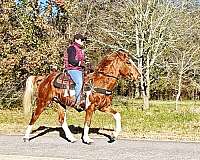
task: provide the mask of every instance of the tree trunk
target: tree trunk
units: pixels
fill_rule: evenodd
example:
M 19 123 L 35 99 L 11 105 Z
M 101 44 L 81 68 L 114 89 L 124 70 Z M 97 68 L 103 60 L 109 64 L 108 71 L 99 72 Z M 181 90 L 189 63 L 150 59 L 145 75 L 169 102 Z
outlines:
M 144 66 L 143 60 L 145 59 L 141 58 L 143 59 L 139 59 L 139 67 L 142 72 L 141 75 L 140 86 L 141 84 L 142 95 L 144 104 L 143 109 L 149 109 L 149 98 L 147 94 L 147 91 L 149 95 L 149 89 L 146 88 L 147 84 L 146 86 L 146 81 L 144 75 L 145 75 Z M 142 38 L 141 39 L 139 38 L 140 32 L 139 34 L 139 29 L 141 29 L 141 22 L 137 22 L 139 23 L 135 26 L 136 36 L 136 50 L 138 57 L 139 57 L 143 56 L 144 58 L 144 33 L 140 33 L 142 34 Z M 136 20 L 138 20 L 138 15 L 136 12 L 135 15 Z M 148 72 L 149 75 L 149 70 Z M 149 67 L 147 68 L 149 69 Z
M 178 92 L 176 96 L 176 110 L 178 110 L 179 102 L 180 97 L 181 93 L 181 89 L 182 85 L 181 86 L 182 82 L 182 73 L 180 73 L 179 77 L 178 88 Z
M 149 99 L 147 95 L 145 95 L 144 97 L 143 95 L 143 100 L 144 104 L 143 109 L 145 110 L 149 109 Z
M 146 71 L 146 88 L 145 86 L 146 92 L 145 90 L 146 94 L 144 97 L 144 109 L 149 109 L 150 104 L 149 106 L 150 92 L 150 60 L 149 53 L 147 53 L 147 64 L 146 68 L 147 66 Z
M 138 82 L 136 82 L 135 85 L 136 86 L 135 91 L 135 98 L 137 98 L 137 99 L 141 97 L 140 94 L 140 83 Z

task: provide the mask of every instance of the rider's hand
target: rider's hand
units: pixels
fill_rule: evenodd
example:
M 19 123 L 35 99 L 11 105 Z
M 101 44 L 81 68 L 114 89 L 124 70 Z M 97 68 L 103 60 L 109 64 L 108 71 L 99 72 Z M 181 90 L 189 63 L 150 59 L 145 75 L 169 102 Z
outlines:
M 63 69 L 65 70 L 63 71 L 65 74 L 68 73 L 67 69 Z

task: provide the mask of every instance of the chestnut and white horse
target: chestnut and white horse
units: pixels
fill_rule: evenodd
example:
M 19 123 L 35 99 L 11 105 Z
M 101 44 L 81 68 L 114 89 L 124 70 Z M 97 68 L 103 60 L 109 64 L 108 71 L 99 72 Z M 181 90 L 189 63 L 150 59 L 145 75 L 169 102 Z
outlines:
M 90 89 L 87 93 L 86 102 L 84 129 L 82 138 L 84 143 L 90 143 L 94 141 L 89 136 L 89 130 L 93 114 L 95 110 L 97 110 L 108 113 L 112 114 L 115 120 L 115 128 L 112 136 L 113 140 L 117 138 L 121 130 L 121 118 L 120 113 L 114 110 L 111 105 L 113 95 L 111 95 L 116 85 L 119 78 L 127 78 L 131 80 L 136 80 L 140 77 L 140 73 L 137 67 L 132 60 L 128 53 L 121 50 L 107 54 L 96 67 L 94 72 L 89 76 L 86 75 L 86 81 L 90 81 L 91 85 Z M 55 101 L 61 104 L 59 111 L 59 121 L 65 133 L 67 139 L 72 142 L 76 142 L 76 139 L 68 128 L 66 116 L 66 111 L 69 105 L 70 107 L 73 102 L 72 97 L 68 96 L 64 96 L 64 89 L 59 89 L 54 87 L 53 82 L 56 77 L 59 73 L 55 71 L 49 74 L 48 76 L 42 77 L 43 79 L 38 83 L 36 84 L 38 78 L 35 76 L 31 76 L 27 79 L 25 92 L 24 95 L 24 102 L 25 108 L 31 105 L 31 97 L 33 94 L 33 90 L 35 83 L 36 85 L 36 94 L 33 96 L 36 96 L 36 108 L 32 115 L 32 117 L 28 126 L 25 133 L 24 140 L 29 140 L 33 125 L 45 108 L 50 105 L 52 101 L 57 100 Z M 67 108 L 64 112 L 62 107 Z

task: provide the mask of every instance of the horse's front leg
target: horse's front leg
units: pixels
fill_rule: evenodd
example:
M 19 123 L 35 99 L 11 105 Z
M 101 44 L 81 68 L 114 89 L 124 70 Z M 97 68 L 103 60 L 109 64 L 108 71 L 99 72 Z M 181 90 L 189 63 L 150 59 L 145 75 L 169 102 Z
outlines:
M 89 137 L 89 130 L 91 122 L 92 117 L 94 110 L 94 105 L 92 105 L 94 104 L 90 105 L 86 111 L 85 121 L 84 125 L 83 138 L 83 142 L 89 144 L 94 142 L 94 140 Z
M 121 117 L 120 113 L 116 112 L 117 113 L 112 113 L 113 116 L 115 120 L 115 131 L 113 133 L 113 137 L 111 138 L 116 139 L 117 138 L 122 129 L 121 126 Z
M 59 116 L 59 120 L 64 131 L 67 139 L 71 142 L 73 143 L 74 142 L 78 140 L 73 136 L 73 135 L 68 127 L 66 115 L 66 111 L 65 110 L 64 114 L 61 114 L 63 112 L 58 113 L 60 114 Z
M 116 112 L 115 110 L 110 107 L 112 106 L 108 106 L 108 107 L 103 108 L 102 107 L 100 111 L 112 114 L 115 120 L 115 128 L 113 134 L 111 138 L 111 141 L 114 141 L 118 136 L 122 129 L 121 124 L 121 117 L 120 113 Z

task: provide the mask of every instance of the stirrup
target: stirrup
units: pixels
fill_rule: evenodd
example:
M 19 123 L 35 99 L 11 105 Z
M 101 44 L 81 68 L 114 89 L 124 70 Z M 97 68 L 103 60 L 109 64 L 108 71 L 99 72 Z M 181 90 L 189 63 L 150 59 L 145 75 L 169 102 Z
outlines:
M 79 103 L 74 105 L 74 108 L 79 112 L 81 112 L 85 110 L 85 102 L 79 102 Z
M 84 109 L 80 107 L 77 106 L 76 108 L 75 106 L 75 110 L 79 112 L 85 111 L 84 110 Z

